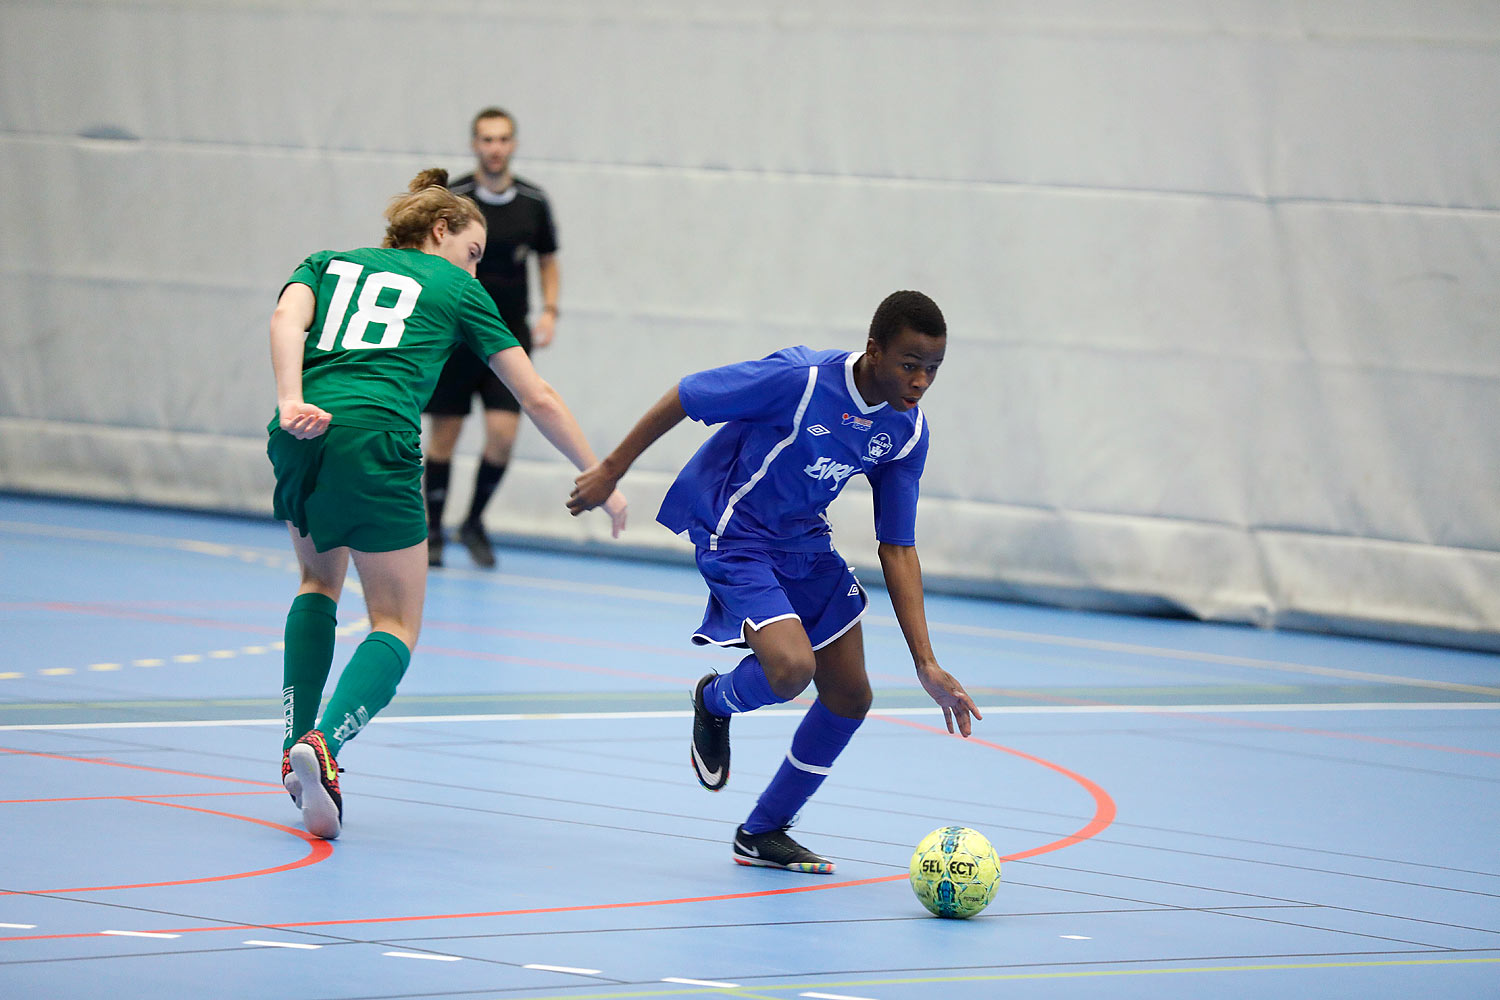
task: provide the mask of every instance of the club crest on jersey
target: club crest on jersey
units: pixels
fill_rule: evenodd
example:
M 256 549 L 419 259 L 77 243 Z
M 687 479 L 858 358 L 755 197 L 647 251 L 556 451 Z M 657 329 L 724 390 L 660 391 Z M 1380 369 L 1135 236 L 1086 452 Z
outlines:
M 814 424 L 807 427 L 807 432 L 815 436 L 821 436 L 831 433 L 828 428 L 820 424 Z
M 866 432 L 870 431 L 873 425 L 873 420 L 861 417 L 845 412 L 842 416 L 842 423 L 846 426 L 851 426 L 858 430 Z
M 877 461 L 891 451 L 893 447 L 893 442 L 887 433 L 881 432 L 870 440 L 867 450 L 867 456 L 869 460 Z

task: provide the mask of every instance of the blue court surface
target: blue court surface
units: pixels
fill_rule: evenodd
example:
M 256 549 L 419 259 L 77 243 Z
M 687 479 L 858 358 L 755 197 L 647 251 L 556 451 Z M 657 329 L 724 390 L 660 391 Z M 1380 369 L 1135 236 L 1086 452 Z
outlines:
M 424 636 L 396 701 L 342 752 L 345 831 L 333 844 L 309 838 L 280 784 L 280 628 L 297 579 L 285 528 L 273 522 L 0 496 L 0 997 L 570 998 L 1281 997 L 1500 997 L 1500 656 L 1456 650 L 930 596 L 927 609 L 939 658 L 973 693 L 986 715 L 970 741 L 950 737 L 919 687 L 883 591 L 863 625 L 877 707 L 804 813 L 795 835 L 839 864 L 833 876 L 798 875 L 732 864 L 728 841 L 783 756 L 802 709 L 766 710 L 734 719 L 734 779 L 717 795 L 698 787 L 688 761 L 690 685 L 706 670 L 731 668 L 735 653 L 689 645 L 706 593 L 691 567 L 503 548 L 498 572 L 474 570 L 459 547 L 431 578 Z M 983 831 L 1007 860 L 994 903 L 968 922 L 929 917 L 906 884 L 911 849 L 929 830 L 957 822 Z M 364 631 L 358 589 L 344 594 L 336 672 Z M 661 531 L 639 515 L 632 532 Z

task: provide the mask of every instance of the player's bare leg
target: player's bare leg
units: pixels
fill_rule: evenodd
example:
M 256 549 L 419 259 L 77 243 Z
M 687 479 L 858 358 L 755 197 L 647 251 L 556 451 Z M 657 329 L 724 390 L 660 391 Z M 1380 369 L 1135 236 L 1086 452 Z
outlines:
M 284 786 L 296 805 L 301 806 L 301 783 L 290 767 L 289 752 L 295 741 L 314 727 L 323 691 L 332 665 L 337 618 L 337 607 L 348 566 L 348 550 L 341 547 L 319 554 L 310 539 L 300 535 L 296 528 L 288 523 L 293 549 L 298 559 L 301 578 L 298 593 L 287 614 L 283 645 L 283 707 L 285 719 L 281 776 Z
M 369 553 L 341 551 L 345 561 L 352 556 L 363 584 L 371 630 L 343 671 L 318 726 L 302 736 L 290 749 L 288 763 L 301 792 L 300 805 L 308 832 L 326 839 L 337 838 L 342 828 L 342 799 L 336 758 L 344 742 L 354 737 L 391 699 L 410 661 L 410 652 L 419 635 L 426 582 L 425 543 L 390 552 Z
M 832 643 L 815 652 L 816 670 L 813 680 L 820 700 L 834 715 L 853 720 L 863 720 L 871 707 L 873 696 L 866 668 L 861 624 L 857 622 Z
M 808 874 L 832 874 L 835 864 L 792 839 L 787 832 L 799 811 L 826 778 L 834 762 L 860 724 L 871 706 L 872 695 L 865 667 L 861 629 L 858 622 L 836 640 L 813 653 L 816 666 L 813 680 L 819 695 L 800 723 L 784 762 L 759 799 L 756 807 L 735 833 L 732 856 L 739 864 L 780 868 Z
M 786 701 L 802 693 L 813 679 L 818 669 L 818 660 L 800 620 L 793 618 L 772 622 L 757 630 L 745 625 L 743 629 L 744 639 L 759 661 L 772 690 L 780 701 Z

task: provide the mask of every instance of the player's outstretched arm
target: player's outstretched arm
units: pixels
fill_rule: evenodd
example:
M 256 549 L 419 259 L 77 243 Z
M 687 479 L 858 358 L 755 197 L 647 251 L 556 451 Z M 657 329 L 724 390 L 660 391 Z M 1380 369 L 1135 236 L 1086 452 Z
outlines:
M 331 421 L 330 413 L 303 400 L 302 367 L 306 334 L 315 316 L 316 300 L 312 288 L 299 282 L 286 285 L 273 314 L 270 326 L 271 361 L 276 382 L 280 427 L 298 439 L 314 438 L 325 432 Z
M 490 366 L 513 393 L 527 414 L 551 444 L 580 470 L 596 465 L 596 458 L 576 420 L 559 394 L 535 370 L 523 349 L 517 346 L 497 352 L 489 358 Z M 612 535 L 617 538 L 625 526 L 627 507 L 625 496 L 613 488 L 600 502 L 612 519 Z
M 939 666 L 931 647 L 925 615 L 925 607 L 920 565 L 915 547 L 880 543 L 878 552 L 886 585 L 898 620 L 914 660 L 919 680 L 925 690 L 942 709 L 947 730 L 952 734 L 955 729 L 965 737 L 971 736 L 972 719 L 982 719 L 982 715 L 959 681 Z
M 603 460 L 578 476 L 567 506 L 574 516 L 597 506 L 616 489 L 616 485 L 637 458 L 653 443 L 687 416 L 678 393 L 678 388 L 675 384 L 637 423 L 616 448 Z

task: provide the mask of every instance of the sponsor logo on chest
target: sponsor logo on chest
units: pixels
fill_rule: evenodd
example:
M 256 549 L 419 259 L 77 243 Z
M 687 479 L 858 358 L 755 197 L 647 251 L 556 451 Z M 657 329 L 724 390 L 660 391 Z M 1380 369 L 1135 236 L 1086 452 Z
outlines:
M 831 481 L 830 490 L 836 491 L 844 480 L 858 470 L 858 466 L 839 462 L 835 459 L 825 456 L 817 458 L 815 462 L 805 467 L 804 471 L 806 475 L 815 480 L 824 481 Z
M 842 414 L 842 424 L 846 426 L 851 426 L 860 431 L 869 432 L 873 426 L 873 419 L 863 418 L 846 412 Z

